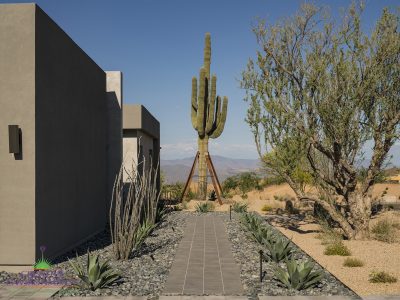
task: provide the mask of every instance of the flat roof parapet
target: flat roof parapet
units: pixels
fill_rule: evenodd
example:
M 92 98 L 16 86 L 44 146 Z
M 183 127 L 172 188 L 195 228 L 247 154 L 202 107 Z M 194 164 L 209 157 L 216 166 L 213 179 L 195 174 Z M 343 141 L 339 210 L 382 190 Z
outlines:
M 159 139 L 160 137 L 160 123 L 143 105 L 139 104 L 124 104 L 123 109 L 123 130 L 140 130 L 148 134 L 154 138 Z

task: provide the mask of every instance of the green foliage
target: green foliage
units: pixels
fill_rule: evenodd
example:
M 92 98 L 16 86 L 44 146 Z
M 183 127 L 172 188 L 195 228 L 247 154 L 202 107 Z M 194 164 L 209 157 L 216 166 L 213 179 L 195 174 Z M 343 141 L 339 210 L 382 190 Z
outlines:
M 382 219 L 377 222 L 372 228 L 371 232 L 373 233 L 375 239 L 376 239 L 383 242 L 389 243 L 393 243 L 397 241 L 397 235 L 396 228 L 397 224 L 394 223 L 387 219 Z
M 330 255 L 349 256 L 351 255 L 351 251 L 344 245 L 342 241 L 338 242 L 336 242 L 332 244 L 327 245 L 324 252 L 325 255 Z
M 271 241 L 267 241 L 264 243 L 269 252 L 269 255 L 272 260 L 278 263 L 286 258 L 290 258 L 293 253 L 294 253 L 294 249 L 290 246 L 290 241 L 284 238 L 278 238 L 276 239 Z
M 383 10 L 373 29 L 367 32 L 361 22 L 362 7 L 356 2 L 347 9 L 339 22 L 321 7 L 305 2 L 296 14 L 272 24 L 260 20 L 253 28 L 258 46 L 254 59 L 249 60 L 246 68 L 242 73 L 241 87 L 246 90 L 247 114 L 246 120 L 255 139 L 256 146 L 266 168 L 274 174 L 283 177 L 298 193 L 311 199 L 320 199 L 322 195 L 327 194 L 341 201 L 346 210 L 336 210 L 334 201 L 327 201 L 328 214 L 341 214 L 341 218 L 336 218 L 348 239 L 361 236 L 370 217 L 370 211 L 364 211 L 366 206 L 357 206 L 354 198 L 364 197 L 376 181 L 392 146 L 400 138 L 400 103 L 399 99 L 400 55 L 399 15 L 397 11 Z M 371 159 L 368 173 L 359 189 L 354 189 L 357 184 L 358 157 L 362 157 L 366 144 L 371 140 L 373 144 Z M 304 187 L 309 181 L 316 187 L 305 195 Z M 368 196 L 363 201 L 371 201 Z
M 251 231 L 249 232 L 255 231 L 262 226 L 263 220 L 257 214 L 253 213 L 242 213 L 240 217 L 240 221 L 243 226 L 248 230 Z
M 298 262 L 293 259 L 290 260 L 286 259 L 286 270 L 282 269 L 281 267 L 277 266 L 274 273 L 275 277 L 289 289 L 293 289 L 298 290 L 306 289 L 318 283 L 323 279 L 324 275 L 322 270 L 313 271 L 314 267 L 313 263 L 309 261 L 303 262 Z
M 267 243 L 273 243 L 276 238 L 276 236 L 270 228 L 264 225 L 263 225 L 256 228 L 254 228 L 251 232 L 251 234 L 252 238 L 260 244 L 264 245 Z
M 155 223 L 157 223 L 161 222 L 165 219 L 167 211 L 167 208 L 165 206 L 165 202 L 163 201 L 159 201 L 157 204 L 155 220 Z
M 367 171 L 369 170 L 363 167 L 357 171 L 357 181 L 361 183 L 362 183 L 366 180 L 367 176 Z M 385 170 L 380 170 L 375 176 L 375 183 L 384 183 L 386 180 L 387 179 L 385 174 L 384 171 Z
M 152 223 L 147 220 L 146 220 L 142 222 L 138 229 L 133 236 L 133 241 L 134 249 L 137 250 L 139 249 L 144 242 L 145 240 L 151 233 L 156 226 L 156 225 Z
M 215 208 L 213 203 L 211 202 L 205 201 L 207 202 L 198 203 L 196 206 L 196 212 L 205 213 L 213 211 L 214 209 Z
M 393 283 L 397 282 L 397 278 L 392 275 L 388 274 L 387 272 L 381 271 L 373 271 L 375 272 L 371 272 L 370 276 L 369 281 L 373 283 Z
M 261 179 L 256 173 L 252 172 L 245 172 L 227 178 L 223 183 L 223 188 L 224 192 L 228 192 L 232 190 L 239 189 L 242 195 L 242 197 L 247 193 L 255 189 L 259 190 L 263 189 L 261 183 L 260 185 Z
M 343 264 L 343 266 L 348 267 L 360 267 L 364 266 L 364 262 L 361 260 L 356 258 L 352 258 L 348 257 L 350 258 L 346 258 Z
M 248 204 L 247 203 L 243 203 L 235 202 L 232 206 L 232 210 L 237 213 L 243 213 L 247 212 L 248 206 Z
M 285 179 L 280 176 L 268 176 L 263 179 L 263 186 L 275 185 L 279 185 L 284 183 L 286 182 Z
M 99 288 L 102 288 L 114 282 L 120 278 L 120 275 L 111 268 L 108 261 L 101 263 L 99 261 L 99 256 L 97 255 L 92 256 L 88 250 L 87 255 L 87 263 L 85 268 L 80 262 L 73 263 L 70 259 L 69 262 L 75 273 L 80 279 L 83 287 L 87 288 L 93 291 Z

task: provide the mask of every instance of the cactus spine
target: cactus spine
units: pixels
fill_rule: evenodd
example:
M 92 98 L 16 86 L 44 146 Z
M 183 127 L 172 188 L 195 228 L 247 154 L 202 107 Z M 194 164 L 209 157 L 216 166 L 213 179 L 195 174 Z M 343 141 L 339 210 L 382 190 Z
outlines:
M 204 66 L 200 69 L 199 80 L 195 77 L 192 78 L 191 116 L 192 123 L 193 127 L 198 133 L 199 169 L 199 199 L 206 199 L 207 195 L 207 176 L 206 153 L 208 153 L 208 144 L 209 138 L 218 138 L 221 134 L 224 128 L 226 119 L 227 112 L 228 98 L 224 96 L 222 102 L 220 97 L 216 95 L 216 83 L 217 79 L 215 75 L 212 75 L 210 84 L 211 45 L 211 44 L 211 38 L 208 32 L 205 37 L 204 60 Z

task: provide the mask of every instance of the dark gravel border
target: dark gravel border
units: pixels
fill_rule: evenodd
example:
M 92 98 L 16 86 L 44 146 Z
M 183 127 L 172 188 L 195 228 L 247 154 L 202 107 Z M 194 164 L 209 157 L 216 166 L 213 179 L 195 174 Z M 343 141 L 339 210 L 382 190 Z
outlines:
M 229 220 L 229 216 L 224 218 L 229 238 L 232 243 L 232 249 L 234 257 L 241 268 L 241 277 L 242 283 L 247 295 L 251 299 L 257 299 L 257 295 L 268 296 L 292 296 L 296 295 L 313 296 L 330 296 L 334 295 L 347 296 L 357 299 L 361 299 L 360 297 L 315 261 L 295 244 L 290 242 L 296 251 L 295 258 L 299 260 L 311 260 L 315 265 L 316 269 L 322 269 L 325 274 L 325 278 L 317 285 L 308 289 L 299 291 L 294 290 L 290 290 L 283 286 L 280 282 L 273 278 L 273 273 L 272 268 L 275 264 L 273 261 L 263 262 L 263 269 L 267 272 L 261 284 L 259 277 L 259 250 L 263 249 L 258 243 L 251 238 L 249 233 L 241 225 L 239 221 L 239 214 L 232 212 L 232 221 Z M 278 229 L 273 228 L 276 234 L 288 240 Z M 280 263 L 280 267 L 284 267 L 284 263 Z
M 86 266 L 86 254 L 88 247 L 92 253 L 98 254 L 100 258 L 100 262 L 109 259 L 112 267 L 119 271 L 123 278 L 118 282 L 109 287 L 92 291 L 70 286 L 65 286 L 51 298 L 59 298 L 73 296 L 127 296 L 131 295 L 138 296 L 148 296 L 148 299 L 156 299 L 163 289 L 171 266 L 175 255 L 175 251 L 183 235 L 184 230 L 189 213 L 173 211 L 167 214 L 164 221 L 158 224 L 156 228 L 149 237 L 147 237 L 141 249 L 137 253 L 133 253 L 132 257 L 125 261 L 117 261 L 113 259 L 113 255 L 111 251 L 110 234 L 108 228 L 64 255 L 57 258 L 53 263 L 53 269 L 64 269 L 66 278 L 76 278 L 71 267 L 68 262 L 68 258 L 73 261 L 77 260 L 76 253 L 78 253 L 78 260 Z M 17 276 L 19 274 L 12 273 L 0 272 L 0 283 L 11 277 Z

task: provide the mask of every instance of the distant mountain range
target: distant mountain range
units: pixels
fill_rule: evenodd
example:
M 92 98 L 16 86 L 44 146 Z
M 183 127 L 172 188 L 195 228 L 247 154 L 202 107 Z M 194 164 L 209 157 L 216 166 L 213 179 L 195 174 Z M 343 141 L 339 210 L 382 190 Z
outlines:
M 221 182 L 225 180 L 227 177 L 235 175 L 243 172 L 252 171 L 256 171 L 261 167 L 260 163 L 258 159 L 235 159 L 215 155 L 217 156 L 212 156 L 212 161 L 216 170 L 218 177 Z M 188 158 L 169 160 L 161 160 L 161 168 L 162 172 L 164 172 L 167 183 L 186 182 L 188 176 L 194 160 L 194 156 L 190 158 Z
M 220 183 L 228 177 L 244 172 L 253 171 L 259 171 L 261 166 L 259 159 L 237 159 L 214 155 L 212 158 Z M 161 160 L 161 170 L 164 172 L 167 183 L 186 182 L 188 176 L 193 163 L 194 157 L 170 160 Z M 400 166 L 400 145 L 394 145 L 388 154 L 393 156 L 390 161 L 392 163 L 387 167 Z M 361 163 L 361 166 L 366 167 L 369 165 L 369 159 L 367 159 Z

